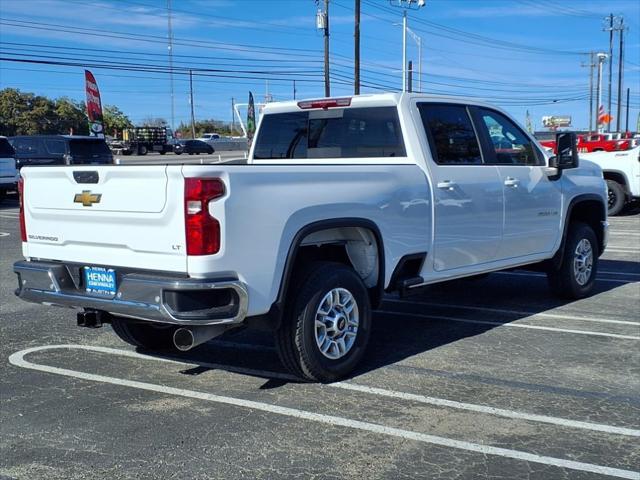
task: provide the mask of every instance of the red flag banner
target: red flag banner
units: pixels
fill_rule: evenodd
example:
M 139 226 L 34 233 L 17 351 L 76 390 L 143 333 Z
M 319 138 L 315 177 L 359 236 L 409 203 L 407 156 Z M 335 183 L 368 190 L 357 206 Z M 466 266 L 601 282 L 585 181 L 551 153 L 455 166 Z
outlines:
M 600 105 L 598 111 L 598 124 L 602 125 L 605 124 L 610 123 L 613 117 L 608 113 L 606 113 L 603 105 Z
M 87 112 L 89 123 L 90 135 L 100 137 L 104 137 L 104 131 L 103 116 L 100 95 L 96 80 L 93 75 L 89 70 L 85 70 L 85 78 L 86 100 Z

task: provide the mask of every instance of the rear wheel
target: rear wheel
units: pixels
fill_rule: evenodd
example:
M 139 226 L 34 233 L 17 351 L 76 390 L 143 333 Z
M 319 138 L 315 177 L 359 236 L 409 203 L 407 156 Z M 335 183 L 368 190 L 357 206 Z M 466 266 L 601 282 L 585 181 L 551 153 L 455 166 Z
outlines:
M 608 193 L 608 215 L 612 216 L 616 215 L 620 213 L 624 207 L 625 203 L 625 193 L 623 187 L 617 182 L 613 180 L 606 180 Z
M 569 227 L 569 231 L 565 242 L 562 262 L 559 268 L 548 271 L 547 276 L 553 293 L 563 298 L 578 299 L 589 295 L 593 289 L 598 265 L 598 246 L 595 234 L 590 226 L 581 222 L 574 222 Z
M 288 297 L 282 325 L 276 332 L 275 337 L 279 355 L 284 365 L 297 376 L 309 381 L 330 382 L 339 380 L 350 373 L 363 357 L 369 339 L 371 327 L 371 305 L 366 287 L 354 270 L 342 264 L 330 262 L 322 262 L 313 265 L 300 277 L 303 281 L 294 283 L 291 288 L 296 290 Z
M 112 317 L 111 325 L 115 333 L 124 341 L 136 347 L 151 350 L 174 350 L 173 337 L 176 327 L 171 325 L 143 323 L 117 317 Z

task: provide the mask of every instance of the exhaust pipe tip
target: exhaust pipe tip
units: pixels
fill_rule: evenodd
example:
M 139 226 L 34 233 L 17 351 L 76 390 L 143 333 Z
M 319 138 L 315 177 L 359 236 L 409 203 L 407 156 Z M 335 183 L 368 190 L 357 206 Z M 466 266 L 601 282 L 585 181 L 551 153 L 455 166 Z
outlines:
M 179 328 L 174 332 L 173 339 L 174 344 L 177 349 L 181 351 L 187 351 L 191 349 L 195 346 L 195 340 L 194 336 L 192 332 L 189 328 Z
M 208 326 L 186 327 L 179 328 L 174 332 L 173 337 L 174 346 L 180 351 L 185 352 L 218 336 L 225 332 L 230 327 L 221 325 L 212 325 Z

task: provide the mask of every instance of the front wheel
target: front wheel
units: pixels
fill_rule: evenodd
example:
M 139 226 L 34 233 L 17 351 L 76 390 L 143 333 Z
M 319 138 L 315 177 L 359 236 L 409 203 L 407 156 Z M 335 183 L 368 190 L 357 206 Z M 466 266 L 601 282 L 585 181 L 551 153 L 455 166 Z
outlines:
M 148 350 L 163 351 L 174 350 L 173 335 L 176 329 L 175 326 L 160 324 L 156 325 L 148 323 L 142 323 L 118 317 L 112 317 L 111 325 L 115 333 L 124 341 L 134 346 Z
M 625 193 L 623 187 L 617 182 L 613 180 L 606 180 L 608 195 L 608 215 L 613 216 L 619 214 L 622 210 L 625 204 Z
M 594 287 L 598 264 L 598 245 L 596 235 L 590 226 L 581 222 L 575 222 L 570 225 L 564 248 L 562 263 L 558 268 L 553 268 L 546 273 L 553 293 L 563 298 L 578 299 L 585 297 L 590 294 Z
M 366 286 L 353 269 L 342 264 L 330 262 L 321 262 L 311 266 L 302 277 L 303 281 L 292 286 L 293 292 L 289 295 L 282 324 L 276 332 L 275 337 L 279 355 L 284 365 L 297 376 L 309 381 L 330 382 L 337 381 L 350 373 L 363 357 L 369 339 L 371 327 L 371 306 Z

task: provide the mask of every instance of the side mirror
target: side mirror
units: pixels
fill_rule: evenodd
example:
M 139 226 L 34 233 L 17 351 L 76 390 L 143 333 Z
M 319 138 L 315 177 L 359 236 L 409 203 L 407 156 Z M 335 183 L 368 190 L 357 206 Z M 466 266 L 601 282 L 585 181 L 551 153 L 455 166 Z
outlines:
M 557 152 L 556 156 L 550 158 L 548 166 L 557 168 L 561 170 L 564 169 L 577 168 L 579 164 L 577 145 L 577 138 L 575 132 L 563 132 L 556 135 L 556 147 Z

